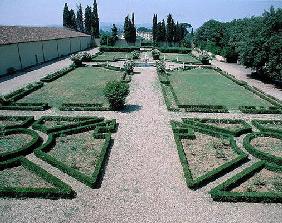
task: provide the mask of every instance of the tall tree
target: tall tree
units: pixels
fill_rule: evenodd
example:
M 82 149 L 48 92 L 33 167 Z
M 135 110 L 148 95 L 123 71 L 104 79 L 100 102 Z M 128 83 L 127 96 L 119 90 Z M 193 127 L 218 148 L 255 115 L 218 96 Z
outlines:
M 136 42 L 136 32 L 135 21 L 135 17 L 134 13 L 132 13 L 132 17 L 131 30 L 131 42 L 134 43 Z
M 100 34 L 99 28 L 100 29 L 99 25 L 99 21 L 98 10 L 97 2 L 98 1 L 94 0 L 93 8 L 92 21 L 92 33 L 95 38 L 99 38 Z
M 167 18 L 167 40 L 169 43 L 173 42 L 174 37 L 175 25 L 173 18 L 171 14 L 169 14 Z
M 85 27 L 85 33 L 89 34 L 89 35 L 91 34 L 92 20 L 92 10 L 90 6 L 87 6 L 85 10 L 85 21 L 84 19 Z
M 131 42 L 131 27 L 132 27 L 130 18 L 128 17 L 130 16 L 126 16 L 125 18 L 124 25 L 124 37 L 127 42 Z
M 70 19 L 70 27 L 69 28 L 76 30 L 77 30 L 76 19 L 75 11 L 72 9 L 69 11 Z
M 63 26 L 69 28 L 70 28 L 70 25 L 71 21 L 70 23 L 71 17 L 70 19 L 70 14 L 67 3 L 66 2 L 64 7 L 63 14 Z
M 157 18 L 157 14 L 154 14 L 153 19 L 153 24 L 152 28 L 153 36 L 153 40 L 156 41 L 157 39 L 157 29 L 158 23 Z
M 112 37 L 114 40 L 115 41 L 119 40 L 118 39 L 118 30 L 115 24 L 113 24 L 112 31 Z
M 76 18 L 77 30 L 81 32 L 84 32 L 84 28 L 83 17 L 83 13 L 81 3 L 77 8 L 77 14 Z

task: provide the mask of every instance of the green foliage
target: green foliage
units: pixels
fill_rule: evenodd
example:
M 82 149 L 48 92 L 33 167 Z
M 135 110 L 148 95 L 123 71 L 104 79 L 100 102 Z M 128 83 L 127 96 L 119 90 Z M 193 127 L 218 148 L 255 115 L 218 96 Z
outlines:
M 106 98 L 107 98 L 111 108 L 115 110 L 120 110 L 124 107 L 126 98 L 129 94 L 129 85 L 126 83 L 119 81 L 111 81 L 107 83 L 104 89 L 104 94 Z
M 134 13 L 133 13 L 131 19 L 129 16 L 125 17 L 124 26 L 124 36 L 125 40 L 129 43 L 135 43 L 136 41 L 136 33 Z
M 132 74 L 133 73 L 135 64 L 133 60 L 127 60 L 124 64 L 124 69 L 127 74 Z
M 79 4 L 79 6 L 77 8 L 77 14 L 76 18 L 77 30 L 80 32 L 84 32 L 84 28 L 83 17 L 83 13 L 81 4 Z
M 101 52 L 129 52 L 136 51 L 134 50 L 140 51 L 140 47 L 131 46 L 125 47 L 117 47 L 113 46 L 115 47 L 109 46 L 101 46 L 100 49 Z
M 70 58 L 73 62 L 76 67 L 81 67 L 82 65 L 83 60 L 84 56 L 83 53 L 79 52 L 79 53 L 72 55 Z
M 84 21 L 85 27 L 85 33 L 89 34 L 89 35 L 91 34 L 92 18 L 92 11 L 90 6 L 87 6 L 85 9 L 85 17 Z
M 158 73 L 165 73 L 166 71 L 166 66 L 164 61 L 162 60 L 158 61 L 157 60 L 156 65 Z
M 140 57 L 140 51 L 138 51 L 134 50 L 132 53 L 132 59 L 139 59 Z
M 160 50 L 156 49 L 153 49 L 152 51 L 152 55 L 154 60 L 159 60 L 160 58 L 161 53 Z
M 99 21 L 98 11 L 97 2 L 98 1 L 94 0 L 93 7 L 92 20 L 92 24 L 91 28 L 92 34 L 95 38 L 99 38 L 100 34 Z
M 269 11 L 265 11 L 261 16 L 235 20 L 226 23 L 222 23 L 214 20 L 211 20 L 203 24 L 197 31 L 193 42 L 200 48 L 211 52 L 215 54 L 219 54 L 227 58 L 227 62 L 236 62 L 239 57 L 241 63 L 247 67 L 255 69 L 260 77 L 275 80 L 282 80 L 282 58 L 281 54 L 282 48 L 281 32 L 282 24 L 282 8 L 274 9 L 272 6 Z

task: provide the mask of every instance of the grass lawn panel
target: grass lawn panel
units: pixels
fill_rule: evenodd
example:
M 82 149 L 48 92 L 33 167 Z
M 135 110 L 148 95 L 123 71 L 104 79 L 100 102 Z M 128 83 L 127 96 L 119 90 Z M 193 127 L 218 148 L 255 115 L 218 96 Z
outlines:
M 258 172 L 253 176 L 249 179 L 237 187 L 231 190 L 233 192 L 278 192 L 282 193 L 282 172 L 276 172 L 268 170 L 265 168 Z
M 107 82 L 111 80 L 119 80 L 123 77 L 123 73 L 121 72 L 100 68 L 82 67 L 83 68 L 78 68 L 64 76 L 54 81 L 47 84 L 43 87 L 20 100 L 19 102 L 31 103 L 36 102 L 41 102 L 48 103 L 50 106 L 58 108 L 65 103 L 96 104 L 107 104 L 106 99 L 103 94 L 103 90 Z
M 282 167 L 262 161 L 260 161 L 245 169 L 241 172 L 232 177 L 216 187 L 209 192 L 214 200 L 218 201 L 235 202 L 253 202 L 276 203 L 282 203 Z
M 173 61 L 177 61 L 177 57 L 179 62 L 190 63 L 199 63 L 200 61 L 193 57 L 193 56 L 189 54 L 185 54 L 169 53 L 165 53 L 161 55 L 161 58 L 166 60 Z
M 239 106 L 272 106 L 269 102 L 263 99 L 251 92 L 247 90 L 243 87 L 238 85 L 231 80 L 214 70 L 210 69 L 202 69 L 198 68 L 193 70 L 171 72 L 169 78 L 172 86 L 177 96 L 178 100 L 181 105 L 221 105 L 225 106 L 230 109 L 238 109 Z
M 280 157 L 282 158 L 282 139 L 269 137 L 256 137 L 258 138 L 254 138 L 251 142 L 251 145 L 257 149 L 263 152 L 268 153 L 275 156 Z
M 12 151 L 24 146 L 27 142 L 29 142 L 33 139 L 31 135 L 18 133 L 14 133 L 16 134 L 8 135 L 0 135 L 0 153 L 12 152 Z
M 91 176 L 95 169 L 97 159 L 98 159 L 101 152 L 101 149 L 105 141 L 104 139 L 94 139 L 92 132 L 77 133 L 79 134 L 69 135 L 64 137 L 60 137 L 56 139 L 56 145 L 50 150 L 49 155 L 50 155 L 59 161 L 79 171 L 88 176 Z
M 113 61 L 123 59 L 128 59 L 126 58 L 130 59 L 132 58 L 132 54 L 131 53 L 123 52 L 104 52 L 93 59 L 95 60 L 93 61 Z
M 54 188 L 54 184 L 53 186 L 52 184 L 47 182 L 43 179 L 23 166 L 18 166 L 16 167 L 10 168 L 0 171 L 0 187 L 8 187 L 29 188 Z
M 37 165 L 23 157 L 18 158 L 9 160 L 10 161 L 0 162 L 0 197 L 25 198 L 47 198 L 51 199 L 68 198 L 74 198 L 76 194 L 71 187 L 66 184 Z
M 202 133 L 195 132 L 196 139 L 192 140 L 188 139 L 182 139 L 182 143 L 183 147 L 193 178 L 197 178 L 216 168 L 217 168 L 225 163 L 234 159 L 238 156 L 234 153 L 228 140 L 210 136 Z

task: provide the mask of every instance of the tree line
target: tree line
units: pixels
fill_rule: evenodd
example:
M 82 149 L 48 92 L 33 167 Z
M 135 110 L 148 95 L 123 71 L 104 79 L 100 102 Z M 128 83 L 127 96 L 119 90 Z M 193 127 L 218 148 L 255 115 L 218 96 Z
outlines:
M 269 11 L 265 11 L 261 16 L 241 19 L 236 19 L 230 22 L 222 22 L 211 20 L 203 24 L 197 31 L 194 37 L 194 44 L 200 48 L 212 52 L 212 53 L 221 55 L 227 59 L 227 62 L 235 62 L 238 60 L 247 67 L 255 69 L 260 76 L 266 78 L 282 80 L 282 37 L 281 33 L 282 29 L 282 9 L 275 9 L 272 6 Z
M 98 1 L 94 0 L 93 7 L 93 11 L 90 6 L 86 6 L 84 15 L 83 17 L 83 12 L 81 4 L 77 5 L 77 10 L 76 14 L 73 9 L 69 9 L 68 5 L 66 2 L 65 4 L 63 12 L 63 26 L 68 28 L 94 36 L 95 38 L 99 38 L 100 34 L 99 27 L 99 19 L 97 2 Z
M 158 15 L 154 13 L 153 20 L 153 25 L 152 29 L 153 37 L 154 42 L 158 42 L 179 43 L 184 40 L 188 33 L 187 28 L 191 28 L 192 26 L 191 25 L 187 23 L 183 23 L 175 22 L 172 15 L 170 13 L 167 17 L 166 24 L 164 18 L 162 21 L 158 21 Z

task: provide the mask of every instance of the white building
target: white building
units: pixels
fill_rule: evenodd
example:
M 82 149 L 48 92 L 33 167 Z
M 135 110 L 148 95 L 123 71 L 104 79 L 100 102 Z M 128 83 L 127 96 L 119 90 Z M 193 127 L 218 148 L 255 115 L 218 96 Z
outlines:
M 7 74 L 7 69 L 12 68 L 19 70 L 49 61 L 53 59 L 65 56 L 75 52 L 87 49 L 91 46 L 91 36 L 78 32 L 63 28 L 35 27 L 4 26 L 0 26 L 0 75 Z
M 146 40 L 153 40 L 153 36 L 152 32 L 137 32 L 137 36 L 138 36 Z

